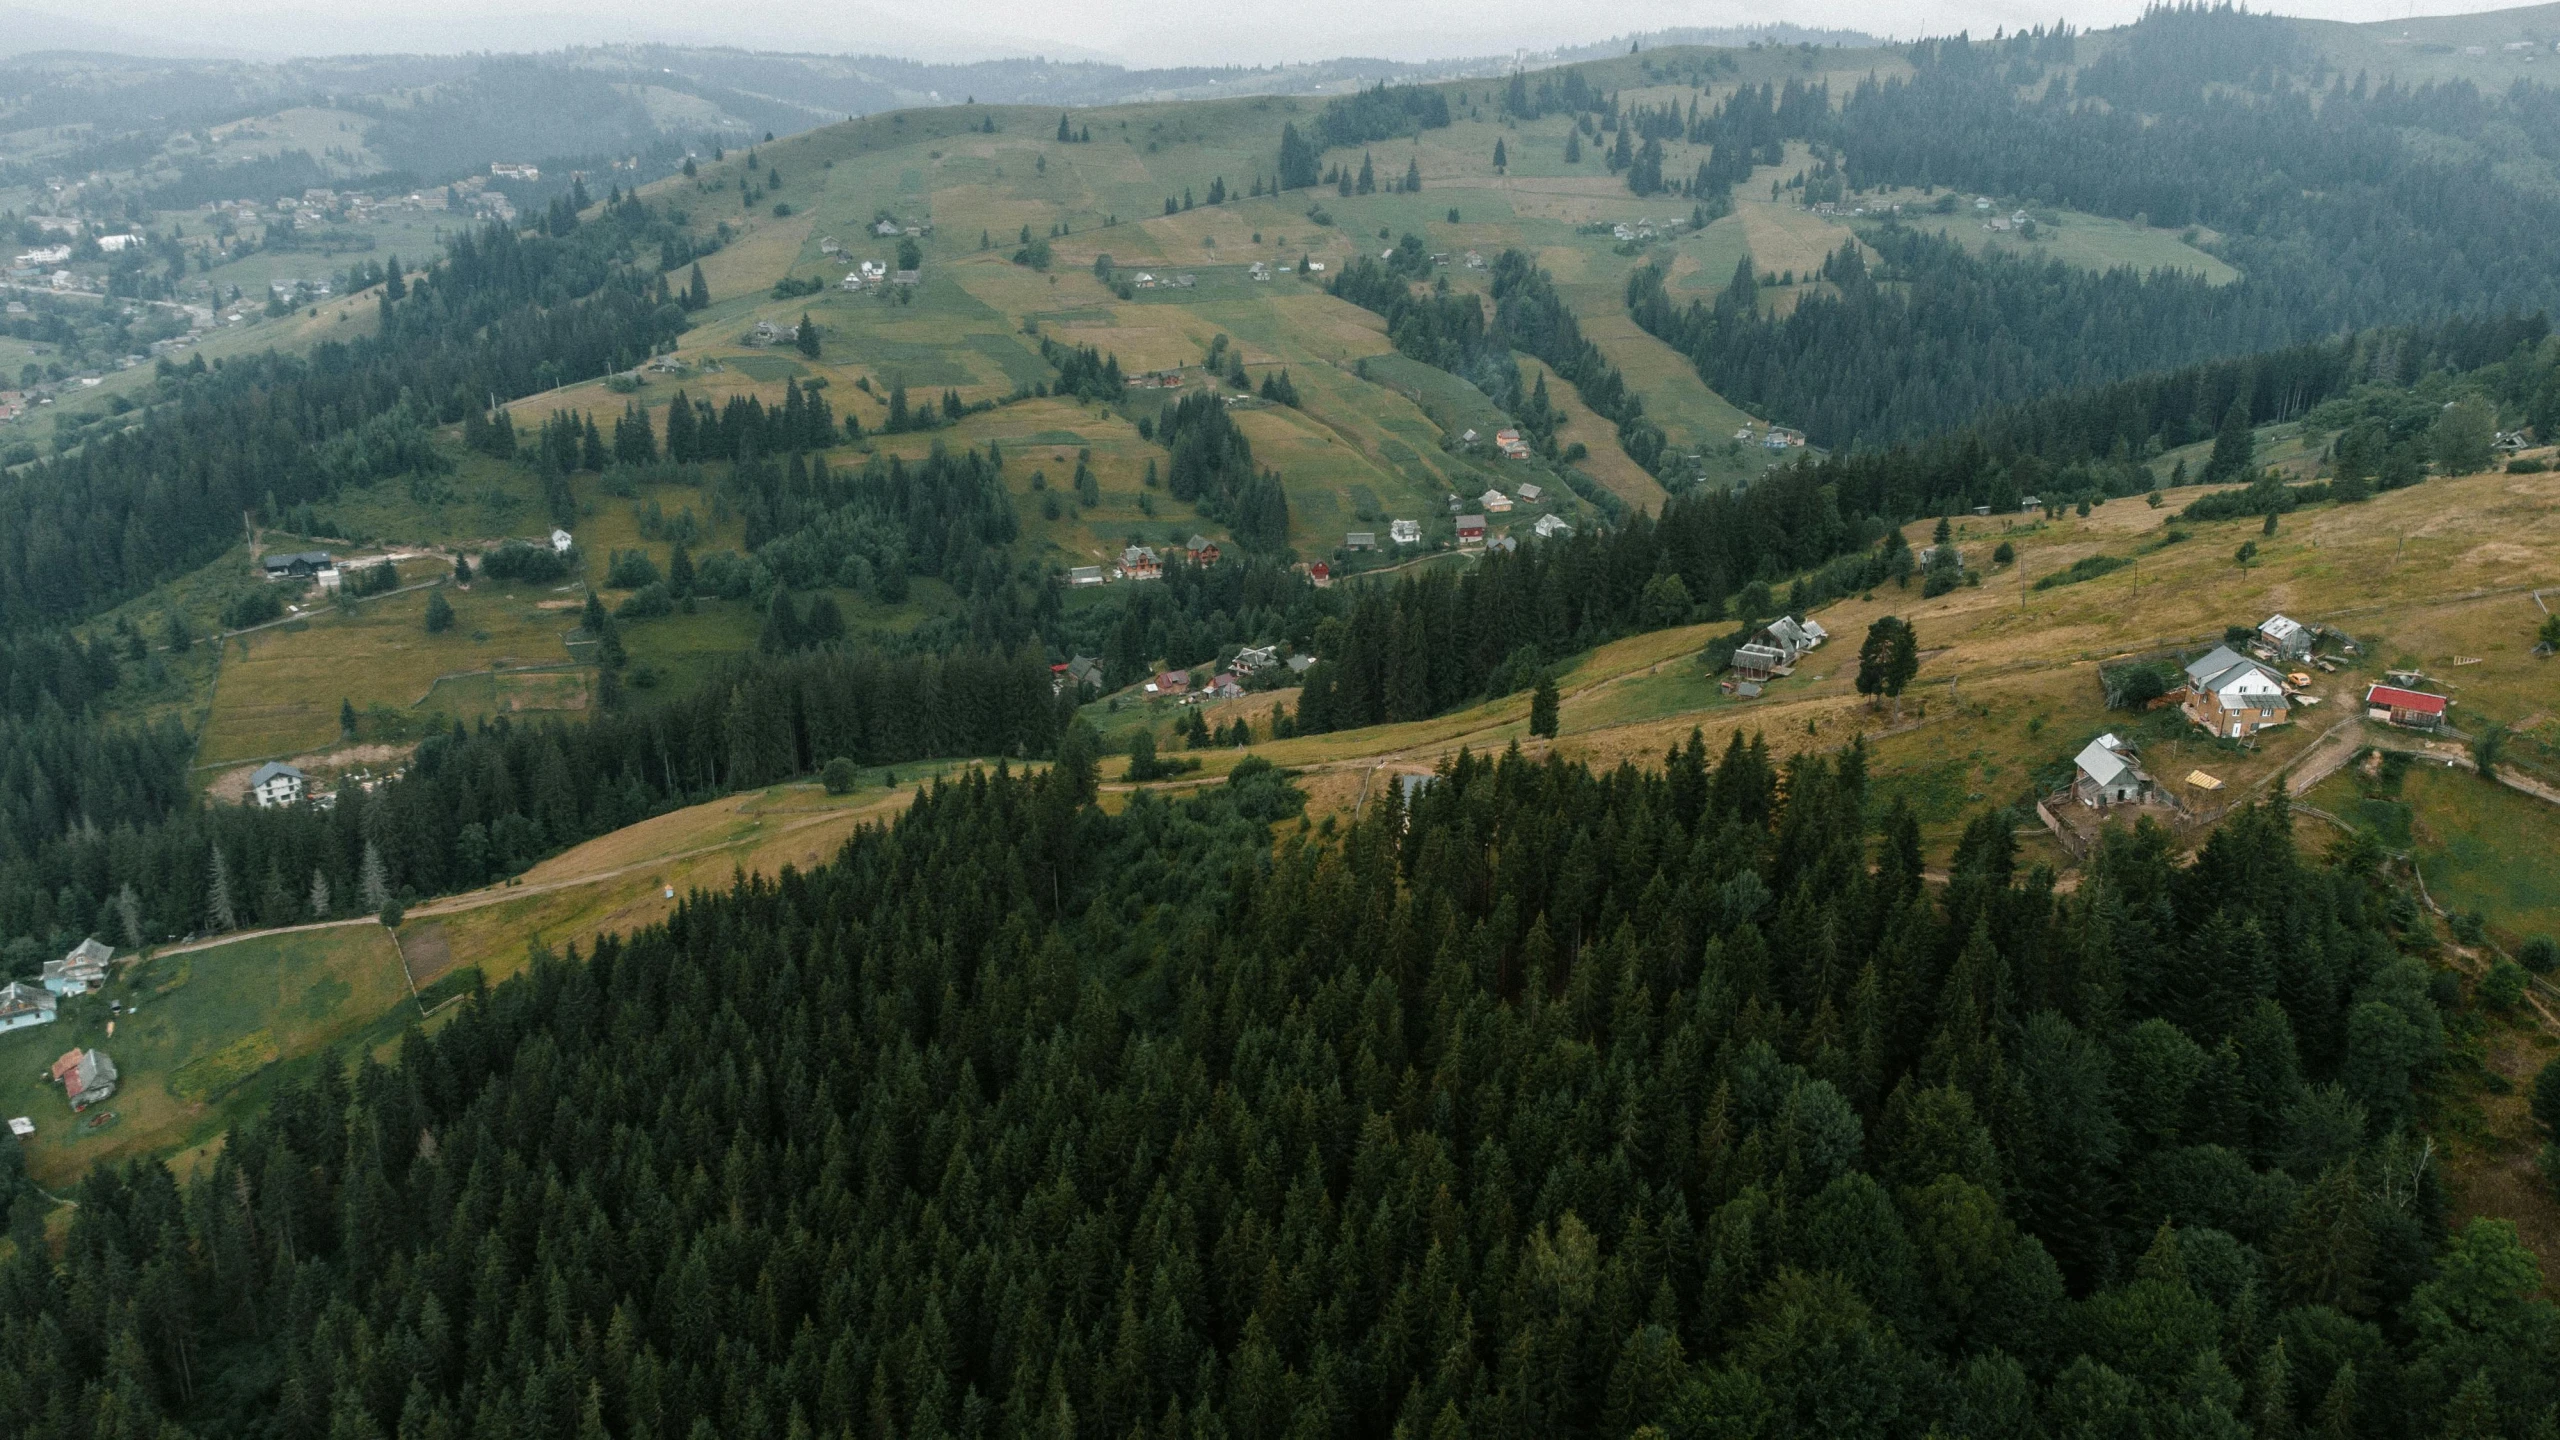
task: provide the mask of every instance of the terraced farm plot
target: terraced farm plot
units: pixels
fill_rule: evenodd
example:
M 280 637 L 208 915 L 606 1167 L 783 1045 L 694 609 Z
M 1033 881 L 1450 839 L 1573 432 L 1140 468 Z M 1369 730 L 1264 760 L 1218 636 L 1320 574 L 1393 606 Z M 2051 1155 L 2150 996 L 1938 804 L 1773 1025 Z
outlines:
M 558 666 L 574 658 L 561 637 L 576 625 L 576 613 L 541 609 L 549 591 L 484 581 L 467 591 L 448 591 L 457 622 L 443 635 L 425 633 L 426 590 L 365 601 L 348 614 L 324 605 L 301 623 L 234 637 L 228 644 L 197 759 L 200 769 L 315 750 L 339 739 L 341 701 L 364 711 L 378 703 L 420 726 L 551 704 L 565 710 L 584 707 L 584 687 L 559 679 L 442 693 L 437 677 L 487 673 L 497 666 Z

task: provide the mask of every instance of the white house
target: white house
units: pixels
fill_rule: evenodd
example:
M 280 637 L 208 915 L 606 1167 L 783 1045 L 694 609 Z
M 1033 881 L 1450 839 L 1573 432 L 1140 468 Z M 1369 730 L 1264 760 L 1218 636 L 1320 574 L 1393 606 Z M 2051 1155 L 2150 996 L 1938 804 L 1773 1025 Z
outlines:
M 302 800 L 307 787 L 305 773 L 288 763 L 271 761 L 263 765 L 253 774 L 250 784 L 250 797 L 262 808 L 289 806 Z
M 58 998 L 48 989 L 13 981 L 0 986 L 0 1033 L 52 1022 L 58 1017 Z
M 2280 675 L 2222 645 L 2185 668 L 2189 683 L 2183 710 L 2193 722 L 2220 738 L 2244 739 L 2271 725 L 2288 723 L 2290 710 Z
M 556 554 L 566 555 L 573 546 L 574 540 L 571 532 L 561 528 L 555 528 L 550 535 L 550 544 Z
M 2133 761 L 2132 755 L 2118 736 L 2108 732 L 2091 741 L 2075 758 L 2074 794 L 2081 804 L 2095 808 L 2118 803 L 2140 803 L 2152 783 Z
M 1097 586 L 1106 582 L 1099 565 L 1071 567 L 1068 573 L 1068 583 L 1074 587 Z
M 1480 505 L 1487 513 L 1506 513 L 1514 507 L 1511 498 L 1497 489 L 1489 489 L 1477 498 Z
M 89 937 L 73 947 L 61 958 L 43 963 L 40 979 L 45 989 L 56 995 L 67 996 L 83 994 L 104 984 L 113 949 Z
M 1389 534 L 1392 542 L 1399 545 L 1418 544 L 1421 539 L 1421 529 L 1418 521 L 1402 519 L 1391 520 Z
M 1554 538 L 1569 537 L 1573 532 L 1571 526 L 1557 515 L 1551 513 L 1540 516 L 1532 528 L 1535 534 L 1542 538 Z

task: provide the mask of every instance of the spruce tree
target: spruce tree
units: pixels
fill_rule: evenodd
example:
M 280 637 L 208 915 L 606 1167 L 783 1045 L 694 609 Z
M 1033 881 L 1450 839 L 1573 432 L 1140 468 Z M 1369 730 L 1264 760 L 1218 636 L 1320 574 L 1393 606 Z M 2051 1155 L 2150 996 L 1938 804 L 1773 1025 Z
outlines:
M 1533 736 L 1552 739 L 1558 734 L 1560 699 L 1552 673 L 1541 669 L 1532 694 L 1529 722 L 1529 730 Z
M 207 929 L 215 933 L 225 933 L 237 928 L 237 917 L 228 862 L 219 845 L 211 847 L 211 855 L 206 908 Z

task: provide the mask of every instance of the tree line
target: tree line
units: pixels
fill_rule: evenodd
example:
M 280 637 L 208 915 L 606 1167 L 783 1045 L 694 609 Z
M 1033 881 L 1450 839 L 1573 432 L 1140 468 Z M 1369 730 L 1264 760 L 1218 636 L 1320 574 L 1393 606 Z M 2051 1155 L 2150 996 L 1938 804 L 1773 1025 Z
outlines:
M 1942 888 L 1924 882 L 1913 813 L 1878 796 L 1860 751 L 1779 761 L 1739 737 L 1717 758 L 1694 737 L 1654 771 L 1459 757 L 1407 806 L 1391 791 L 1345 832 L 1272 834 L 1299 801 L 1266 765 L 1184 798 L 1096 808 L 1089 762 L 939 784 L 891 827 L 862 830 L 832 864 L 690 898 L 669 922 L 531 967 L 382 1062 L 320 1067 L 181 1180 L 157 1162 L 98 1166 L 55 1247 L 38 1201 L 20 1200 L 0 1281 L 0 1420 L 13 1434 L 560 1435 L 1277 1436 L 1774 1436 L 2534 1434 L 2560 1396 L 2553 1309 L 2511 1224 L 2450 1224 L 2435 1157 L 2412 1126 L 2456 993 L 2431 981 L 2369 852 L 2303 856 L 2281 801 L 2245 810 L 2189 860 L 2156 828 L 2114 832 L 2073 894 L 2018 866 L 2005 816 L 1969 828 Z

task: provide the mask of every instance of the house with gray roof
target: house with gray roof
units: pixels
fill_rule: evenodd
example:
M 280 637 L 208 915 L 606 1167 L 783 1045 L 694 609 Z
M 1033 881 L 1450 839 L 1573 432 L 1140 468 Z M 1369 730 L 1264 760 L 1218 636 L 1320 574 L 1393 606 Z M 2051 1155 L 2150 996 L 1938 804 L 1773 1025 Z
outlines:
M 2246 739 L 2271 726 L 2290 722 L 2290 710 L 2282 677 L 2265 665 L 2240 655 L 2227 646 L 2219 646 L 2185 668 L 2189 686 L 2181 708 L 2191 721 L 2219 738 Z

